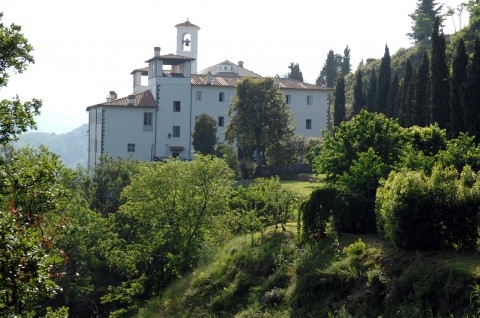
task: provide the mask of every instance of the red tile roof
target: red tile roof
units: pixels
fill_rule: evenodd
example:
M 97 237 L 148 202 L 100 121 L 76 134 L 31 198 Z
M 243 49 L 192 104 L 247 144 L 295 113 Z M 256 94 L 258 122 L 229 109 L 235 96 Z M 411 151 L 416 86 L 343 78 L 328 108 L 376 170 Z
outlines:
M 135 101 L 133 106 L 131 107 L 156 107 L 156 103 L 150 90 L 147 90 L 147 91 L 135 94 L 131 94 L 135 96 Z M 87 107 L 87 111 L 90 108 L 101 106 L 106 106 L 127 107 L 128 105 L 128 97 L 122 97 L 124 98 L 120 98 L 102 103 L 94 105 Z
M 323 86 L 319 86 L 301 82 L 294 80 L 286 78 L 279 78 L 279 89 L 287 89 L 310 90 L 331 91 L 331 89 Z M 238 76 L 226 76 L 212 75 L 212 80 L 210 86 L 235 87 L 237 83 L 246 77 Z M 192 74 L 191 79 L 191 84 L 201 86 L 208 85 L 207 80 L 208 75 L 200 74 Z

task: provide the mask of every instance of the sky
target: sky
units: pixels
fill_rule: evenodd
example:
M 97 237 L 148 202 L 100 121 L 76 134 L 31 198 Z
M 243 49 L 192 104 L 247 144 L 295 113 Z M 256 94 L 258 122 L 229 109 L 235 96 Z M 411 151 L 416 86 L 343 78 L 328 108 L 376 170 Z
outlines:
M 187 20 L 200 27 L 198 43 L 198 71 L 226 60 L 233 62 L 244 61 L 244 67 L 263 76 L 287 75 L 290 62 L 299 63 L 305 82 L 315 83 L 330 49 L 342 54 L 346 46 L 350 48 L 351 62 L 353 70 L 363 58 L 382 58 L 386 43 L 393 55 L 399 48 L 412 46 L 406 34 L 410 32 L 411 20 L 408 15 L 415 10 L 417 0 L 298 0 L 294 1 L 236 0 L 1 0 L 0 12 L 4 13 L 3 22 L 6 26 L 12 23 L 22 26 L 22 32 L 32 45 L 35 61 L 23 74 L 12 74 L 8 86 L 0 90 L 0 99 L 12 99 L 17 93 L 22 101 L 36 97 L 43 100 L 41 115 L 37 117 L 38 131 L 61 134 L 75 129 L 88 121 L 86 107 L 103 102 L 110 91 L 116 91 L 120 98 L 132 93 L 133 87 L 132 70 L 146 66 L 145 61 L 153 57 L 153 47 L 160 46 L 162 54 L 176 53 L 176 25 Z M 452 19 L 445 20 L 445 33 L 452 33 L 454 29 Z M 437 1 L 455 8 L 462 0 Z M 464 15 L 462 24 L 468 19 Z M 455 19 L 457 29 L 460 22 Z

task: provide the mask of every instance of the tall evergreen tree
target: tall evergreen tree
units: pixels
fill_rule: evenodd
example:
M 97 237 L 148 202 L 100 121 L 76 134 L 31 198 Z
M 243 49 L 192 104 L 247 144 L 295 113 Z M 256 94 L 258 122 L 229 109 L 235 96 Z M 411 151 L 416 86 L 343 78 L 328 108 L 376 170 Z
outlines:
M 326 84 L 327 87 L 332 88 L 334 87 L 336 77 L 337 73 L 337 65 L 335 55 L 333 50 L 330 50 L 327 56 L 327 58 L 322 69 L 320 74 L 316 81 L 316 84 L 319 85 Z
M 398 108 L 398 100 L 399 100 L 398 96 L 400 87 L 399 86 L 399 78 L 397 72 L 395 72 L 392 81 L 388 95 L 387 100 L 387 111 L 386 115 L 391 118 L 395 118 L 397 116 Z
M 436 1 L 432 0 L 418 0 L 416 9 L 413 14 L 409 15 L 412 20 L 412 32 L 407 34 L 410 38 L 416 42 L 421 41 L 427 40 L 431 37 L 435 19 L 441 12 L 443 5 L 439 5 Z
M 326 64 L 326 79 L 327 87 L 333 88 L 335 83 L 336 73 L 336 69 L 337 69 L 333 50 L 330 50 L 327 57 Z
M 348 44 L 344 51 L 343 59 L 341 67 L 341 72 L 344 76 L 345 75 L 351 72 L 350 58 L 350 50 L 348 46 Z
M 466 131 L 476 136 L 476 143 L 480 142 L 480 41 L 478 37 L 475 41 L 475 50 L 468 69 L 468 73 L 467 84 L 465 92 L 464 103 L 465 108 L 464 111 L 464 123 Z
M 337 127 L 339 126 L 341 122 L 345 121 L 346 117 L 345 98 L 345 84 L 344 77 L 340 76 L 337 81 L 337 83 L 335 89 L 334 115 L 334 126 Z
M 450 122 L 450 113 L 449 100 L 450 94 L 449 71 L 446 56 L 446 46 L 444 34 L 440 29 L 440 17 L 436 17 L 434 24 L 434 29 L 432 35 L 432 48 L 431 71 L 431 123 L 438 123 L 439 127 L 445 129 L 449 132 L 451 127 Z
M 386 44 L 385 48 L 385 52 L 383 57 L 381 61 L 380 69 L 378 79 L 376 94 L 374 102 L 374 107 L 375 111 L 380 113 L 387 114 L 387 100 L 391 82 L 391 59 L 388 46 Z
M 428 125 L 430 120 L 429 94 L 430 84 L 430 63 L 427 52 L 424 52 L 423 60 L 418 69 L 417 76 L 416 86 L 415 91 L 415 104 L 417 116 L 417 120 L 416 124 L 423 127 Z
M 454 59 L 452 65 L 451 90 L 450 102 L 451 122 L 451 135 L 456 137 L 460 132 L 464 131 L 463 98 L 467 77 L 468 56 L 466 50 L 464 40 L 460 39 L 456 48 Z
M 398 115 L 399 121 L 402 126 L 407 127 L 411 125 L 412 102 L 411 89 L 411 84 L 414 78 L 414 74 L 412 65 L 410 59 L 407 59 L 406 66 L 406 72 L 404 77 L 401 82 L 401 86 L 400 90 L 401 92 L 400 103 L 400 107 Z
M 376 73 L 374 68 L 372 68 L 372 71 L 370 79 L 368 95 L 367 96 L 367 109 L 370 113 L 371 112 L 375 111 L 374 107 L 374 103 L 376 94 L 377 84 L 377 78 Z
M 294 63 L 292 62 L 288 68 L 290 69 L 290 72 L 288 74 L 288 78 L 293 79 L 298 81 L 303 82 L 303 75 L 301 71 L 298 63 Z
M 365 100 L 365 96 L 363 88 L 363 77 L 362 72 L 360 68 L 358 68 L 355 75 L 355 82 L 353 94 L 354 94 L 353 109 L 354 115 L 360 113 L 361 109 L 366 107 L 365 106 L 366 102 Z

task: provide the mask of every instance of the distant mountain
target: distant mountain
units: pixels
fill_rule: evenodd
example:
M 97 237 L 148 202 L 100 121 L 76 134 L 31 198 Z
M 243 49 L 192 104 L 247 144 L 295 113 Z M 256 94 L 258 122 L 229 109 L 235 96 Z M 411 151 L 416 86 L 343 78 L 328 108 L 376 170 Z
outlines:
M 74 169 L 80 164 L 81 166 L 86 167 L 87 165 L 87 155 L 88 139 L 87 134 L 88 124 L 85 124 L 72 131 L 64 134 L 60 134 L 39 132 L 30 132 L 20 136 L 18 141 L 12 144 L 15 148 L 19 148 L 27 146 L 30 146 L 37 149 L 42 144 L 49 148 L 49 150 L 59 155 L 65 166 Z

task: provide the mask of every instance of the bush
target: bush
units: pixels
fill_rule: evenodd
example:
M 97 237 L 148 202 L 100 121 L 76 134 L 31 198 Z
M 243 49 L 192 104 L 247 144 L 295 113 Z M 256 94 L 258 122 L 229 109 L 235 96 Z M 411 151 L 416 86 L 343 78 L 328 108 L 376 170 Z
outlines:
M 299 210 L 300 214 L 301 223 L 303 227 L 301 235 L 301 242 L 314 242 L 322 238 L 326 237 L 326 228 L 332 213 L 337 195 L 337 189 L 333 187 L 326 187 L 313 191 L 308 199 L 302 203 Z
M 376 205 L 377 225 L 379 233 L 397 246 L 409 249 L 438 249 L 442 248 L 475 249 L 478 237 L 480 194 L 480 179 L 478 174 L 473 172 L 470 167 L 466 166 L 460 175 L 453 167 L 445 169 L 440 166 L 435 166 L 431 176 L 427 177 L 424 172 L 407 171 L 403 172 L 392 172 L 382 186 L 378 189 Z

